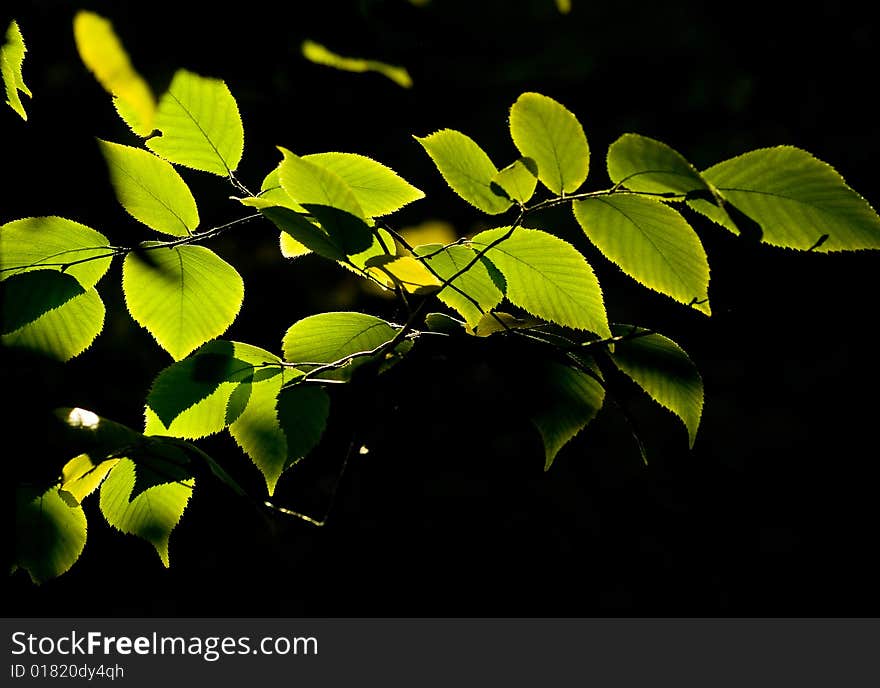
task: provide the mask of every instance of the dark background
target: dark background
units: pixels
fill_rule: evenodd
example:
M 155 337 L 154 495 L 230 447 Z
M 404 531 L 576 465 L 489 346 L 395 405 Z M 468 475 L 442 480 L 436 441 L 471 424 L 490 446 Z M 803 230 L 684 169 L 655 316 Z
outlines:
M 91 503 L 89 543 L 71 572 L 38 588 L 22 572 L 6 580 L 5 616 L 878 616 L 876 544 L 876 254 L 814 255 L 754 246 L 694 217 L 712 266 L 711 319 L 641 289 L 591 248 L 565 212 L 542 217 L 541 225 L 576 243 L 598 271 L 611 319 L 656 327 L 683 345 L 703 373 L 707 405 L 693 452 L 678 421 L 629 388 L 622 389 L 648 445 L 650 464 L 644 468 L 624 422 L 608 408 L 543 472 L 540 439 L 517 412 L 517 392 L 528 379 L 528 360 L 485 341 L 444 353 L 427 348 L 362 397 L 335 400 L 338 415 L 317 451 L 283 478 L 277 501 L 311 513 L 322 513 L 348 442 L 349 416 L 368 432 L 369 455 L 353 457 L 326 528 L 280 519 L 272 533 L 250 508 L 203 482 L 171 540 L 172 568 L 164 571 L 149 544 L 111 531 Z M 23 73 L 34 94 L 26 125 L 7 108 L 0 116 L 3 147 L 2 219 L 59 214 L 102 230 L 117 246 L 150 238 L 115 202 L 94 137 L 135 144 L 75 51 L 70 22 L 77 7 L 95 10 L 113 20 L 137 68 L 160 94 L 178 66 L 226 80 L 241 109 L 247 142 L 239 176 L 253 188 L 278 161 L 277 144 L 301 153 L 339 150 L 370 155 L 389 165 L 428 195 L 392 217 L 398 227 L 433 219 L 449 220 L 464 235 L 486 220 L 451 193 L 412 136 L 452 127 L 475 137 L 500 167 L 516 157 L 506 126 L 507 109 L 522 91 L 535 90 L 565 103 L 583 122 L 593 152 L 589 188 L 607 185 L 603 153 L 621 133 L 633 131 L 666 141 L 700 168 L 754 148 L 782 144 L 801 146 L 832 165 L 873 204 L 879 203 L 875 102 L 877 24 L 859 4 L 817 3 L 776 15 L 771 7 L 704 3 L 603 3 L 573 0 L 573 13 L 562 17 L 551 0 L 520 2 L 434 1 L 421 9 L 401 0 L 353 2 L 220 3 L 14 2 L 3 7 L 0 20 L 18 19 L 29 48 Z M 92 348 L 63 367 L 3 349 L 3 462 L 24 476 L 35 465 L 59 465 L 33 419 L 45 407 L 77 405 L 139 428 L 151 380 L 171 359 L 126 314 L 116 264 L 98 287 L 109 310 L 104 330 Z M 358 309 L 399 319 L 392 303 L 360 291 L 353 278 L 313 257 L 290 264 L 279 257 L 274 229 L 250 224 L 210 245 L 243 273 L 247 290 L 242 314 L 225 336 L 278 351 L 283 331 L 298 318 L 324 310 Z M 416 86 L 406 91 L 378 75 L 339 72 L 305 62 L 298 47 L 308 37 L 340 52 L 407 66 Z M 223 180 L 183 170 L 198 199 L 204 228 L 240 216 Z M 202 445 L 259 495 L 263 480 L 227 436 Z

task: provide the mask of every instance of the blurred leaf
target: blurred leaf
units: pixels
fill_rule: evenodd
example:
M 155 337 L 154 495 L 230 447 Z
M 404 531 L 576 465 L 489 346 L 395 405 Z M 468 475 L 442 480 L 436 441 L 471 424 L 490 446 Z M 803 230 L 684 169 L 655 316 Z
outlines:
M 332 52 L 322 45 L 310 40 L 302 42 L 301 50 L 304 57 L 311 62 L 345 71 L 362 73 L 372 71 L 383 75 L 403 88 L 411 88 L 412 80 L 407 70 L 402 67 L 390 65 L 379 61 L 356 58 L 344 57 Z

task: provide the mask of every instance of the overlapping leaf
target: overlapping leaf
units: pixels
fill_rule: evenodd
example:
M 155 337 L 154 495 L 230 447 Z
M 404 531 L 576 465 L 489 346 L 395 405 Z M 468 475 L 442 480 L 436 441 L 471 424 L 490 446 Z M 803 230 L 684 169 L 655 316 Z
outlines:
M 123 288 L 128 309 L 135 321 L 150 332 L 161 346 L 169 352 L 175 360 L 179 360 L 207 341 L 222 334 L 232 324 L 242 304 L 244 289 L 242 278 L 235 269 L 207 248 L 201 246 L 187 245 L 152 250 L 146 245 L 148 255 L 144 259 L 136 253 L 128 254 L 123 265 Z
M 71 505 L 80 503 L 99 486 L 111 469 L 118 463 L 119 459 L 108 459 L 96 462 L 89 454 L 79 454 L 65 464 L 62 470 L 62 481 L 60 487 L 60 496 Z
M 189 188 L 170 163 L 144 150 L 105 141 L 99 139 L 100 148 L 107 163 L 112 186 L 121 205 L 136 219 L 157 231 L 176 236 L 187 236 L 199 225 L 199 216 L 195 200 Z
M 406 68 L 387 64 L 383 62 L 358 58 L 344 57 L 332 52 L 324 46 L 313 41 L 305 40 L 300 48 L 305 58 L 314 63 L 345 71 L 362 73 L 371 71 L 381 74 L 400 86 L 409 89 L 412 85 L 412 79 Z
M 154 125 L 162 134 L 147 141 L 147 148 L 171 162 L 222 176 L 229 176 L 237 167 L 243 154 L 244 138 L 243 126 L 236 101 L 223 81 L 200 76 L 185 70 L 179 70 L 174 76 L 168 91 L 160 99 Z
M 629 133 L 618 138 L 609 148 L 607 156 L 607 166 L 610 179 L 616 185 L 621 185 L 634 191 L 652 194 L 665 194 L 681 197 L 698 192 L 713 193 L 709 184 L 691 163 L 680 154 L 665 143 L 637 134 Z
M 581 254 L 567 242 L 540 230 L 518 227 L 511 232 L 510 228 L 503 227 L 479 233 L 472 240 L 472 245 L 480 251 L 490 247 L 484 256 L 502 273 L 506 281 L 506 296 L 512 303 L 541 318 L 570 328 L 587 330 L 603 337 L 611 336 L 600 286 L 592 269 Z
M 455 130 L 444 129 L 422 138 L 414 137 L 422 146 L 431 158 L 450 188 L 463 199 L 477 208 L 488 214 L 499 214 L 511 207 L 511 201 L 493 189 L 492 183 L 499 171 L 488 156 L 471 138 Z
M 756 150 L 720 163 L 704 171 L 702 176 L 716 187 L 723 198 L 760 226 L 763 241 L 771 245 L 802 250 L 812 249 L 823 252 L 880 248 L 880 217 L 864 198 L 851 189 L 832 167 L 803 150 L 788 146 Z M 736 233 L 737 229 L 719 208 L 704 200 L 692 200 L 690 206 Z
M 529 158 L 521 158 L 498 172 L 492 179 L 492 183 L 497 185 L 509 199 L 520 204 L 524 204 L 529 201 L 534 194 L 537 184 L 537 166 L 534 161 Z
M 522 155 L 533 160 L 537 166 L 537 178 L 556 195 L 575 192 L 587 178 L 589 166 L 589 146 L 582 126 L 573 113 L 552 98 L 536 93 L 523 93 L 511 107 L 509 122 L 511 134 L 514 143 Z
M 8 334 L 36 320 L 46 313 L 59 307 L 85 292 L 81 284 L 72 276 L 53 270 L 36 270 L 14 275 L 4 281 L 0 287 L 1 302 L 0 307 L 0 334 Z
M 7 103 L 23 120 L 27 121 L 27 115 L 20 97 L 21 92 L 29 97 L 33 96 L 24 81 L 22 71 L 24 58 L 27 51 L 18 23 L 13 19 L 8 27 L 5 36 L 5 41 L 0 50 L 0 75 L 4 84 Z
M 663 203 L 641 196 L 626 194 L 615 194 L 577 201 L 572 204 L 575 217 L 589 238 L 607 258 L 616 264 L 627 274 L 644 285 L 678 301 L 695 307 L 708 315 L 710 311 L 708 300 L 709 266 L 706 255 L 698 236 L 683 217 L 676 211 Z

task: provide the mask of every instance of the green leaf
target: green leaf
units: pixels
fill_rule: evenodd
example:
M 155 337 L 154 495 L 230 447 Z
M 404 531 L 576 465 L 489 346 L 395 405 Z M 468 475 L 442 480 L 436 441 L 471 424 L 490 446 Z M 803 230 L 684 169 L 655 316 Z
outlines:
M 575 115 L 555 100 L 537 93 L 523 93 L 511 107 L 509 120 L 511 134 L 514 144 L 523 156 L 532 159 L 537 165 L 537 178 L 549 189 L 557 195 L 576 191 L 587 178 L 589 165 L 589 147 L 582 127 Z
M 43 493 L 30 487 L 19 487 L 16 491 L 15 525 L 15 565 L 27 571 L 34 583 L 39 584 L 67 572 L 78 559 L 84 548 L 87 535 L 87 524 L 85 515 L 80 505 L 70 506 L 59 493 L 59 488 L 55 486 Z
M 491 183 L 497 185 L 509 199 L 522 205 L 529 201 L 534 194 L 537 184 L 537 165 L 531 158 L 521 158 L 498 172 L 493 178 Z
M 262 210 L 275 207 L 286 208 L 298 214 L 305 214 L 305 209 L 294 201 L 281 186 L 278 166 L 263 179 L 260 193 L 255 197 L 238 198 L 237 200 L 244 205 Z M 294 258 L 310 253 L 310 249 L 287 232 L 282 229 L 280 236 L 280 247 L 283 257 Z M 294 225 L 299 222 L 295 218 Z
M 15 220 L 0 227 L 0 279 L 6 279 L 13 275 L 32 270 L 58 270 L 74 277 L 86 289 L 93 287 L 110 267 L 112 252 L 107 239 L 104 235 L 84 225 L 61 217 L 50 216 Z
M 393 339 L 398 329 L 382 319 L 370 315 L 353 312 L 330 312 L 307 317 L 293 324 L 284 335 L 282 346 L 285 360 L 299 364 L 326 364 L 335 362 L 356 353 L 370 351 Z M 320 377 L 331 379 L 350 379 L 352 372 L 370 359 L 366 355 L 353 360 L 343 368 L 322 373 Z M 296 365 L 305 373 L 317 365 Z
M 771 245 L 788 248 L 824 252 L 880 248 L 880 218 L 868 202 L 848 186 L 840 175 L 830 166 L 803 150 L 788 146 L 756 150 L 718 164 L 703 172 L 703 176 L 716 187 L 723 198 L 759 225 L 763 233 L 762 240 Z M 707 201 L 693 199 L 691 206 L 734 232 L 739 233 L 729 220 L 721 214 L 721 210 Z
M 343 251 L 346 255 L 361 252 L 371 245 L 372 234 L 365 220 L 366 216 L 354 193 L 343 178 L 332 171 L 298 156 L 286 149 L 278 147 L 284 157 L 279 168 L 279 179 L 284 190 L 295 202 L 303 206 L 318 222 L 323 229 Z
M 540 230 L 517 227 L 507 239 L 503 238 L 511 232 L 510 228 L 503 227 L 479 233 L 470 243 L 481 251 L 496 242 L 500 242 L 486 252 L 485 257 L 491 261 L 503 275 L 506 281 L 506 297 L 515 305 L 538 317 L 568 327 L 590 331 L 602 337 L 611 336 L 600 286 L 592 269 L 581 254 L 567 242 Z
M 492 183 L 499 172 L 488 156 L 471 138 L 455 130 L 444 129 L 422 138 L 414 137 L 422 146 L 434 162 L 444 179 L 453 191 L 470 204 L 488 214 L 499 214 L 511 207 L 511 201 L 493 190 Z
M 79 11 L 74 18 L 74 36 L 78 52 L 84 64 L 94 75 L 99 82 L 113 97 L 114 104 L 123 120 L 140 136 L 147 136 L 152 133 L 156 112 L 156 103 L 151 89 L 144 79 L 135 71 L 121 42 L 115 33 L 111 22 L 93 12 Z
M 284 207 L 268 207 L 259 211 L 281 231 L 281 241 L 282 253 L 286 255 L 285 250 L 293 253 L 292 258 L 311 251 L 330 260 L 341 261 L 345 259 L 345 252 L 334 239 L 327 234 L 321 226 L 305 213 L 294 211 Z
M 302 159 L 332 172 L 346 183 L 366 217 L 376 217 L 386 215 L 395 211 L 414 201 L 424 198 L 424 193 L 404 180 L 394 171 L 382 164 L 368 157 L 350 153 L 329 152 L 303 156 Z
M 534 381 L 533 386 L 531 420 L 541 435 L 545 449 L 545 471 L 549 469 L 560 449 L 578 434 L 597 414 L 604 402 L 605 391 L 601 384 L 593 377 L 583 372 L 552 361 L 541 361 L 528 371 Z
M 167 568 L 170 564 L 168 547 L 171 533 L 180 520 L 195 486 L 195 480 L 191 478 L 185 481 L 154 485 L 134 495 L 137 469 L 135 463 L 128 459 L 122 459 L 110 472 L 102 484 L 100 492 L 100 508 L 108 523 L 122 532 L 143 538 L 152 544 Z
M 173 364 L 161 372 L 154 381 L 146 401 L 146 435 L 167 435 L 191 439 L 196 439 L 221 431 L 239 416 L 247 404 L 253 384 L 263 384 L 257 379 L 268 379 L 281 373 L 280 367 L 264 367 L 264 363 L 281 363 L 278 357 L 262 349 L 243 343 L 217 340 L 206 344 L 184 360 Z M 241 407 L 231 413 L 230 405 L 240 403 Z
M 634 191 L 653 194 L 666 194 L 684 197 L 688 194 L 702 191 L 711 194 L 713 190 L 696 168 L 679 153 L 665 143 L 637 134 L 629 133 L 618 138 L 609 148 L 607 156 L 608 174 L 613 184 L 623 186 Z
M 0 306 L 0 333 L 7 334 L 36 320 L 46 313 L 59 307 L 85 292 L 79 282 L 72 276 L 52 270 L 37 270 L 15 275 L 3 282 L 0 291 L 2 302 Z
M 91 289 L 60 306 L 45 313 L 35 320 L 12 332 L 2 335 L 2 346 L 25 348 L 62 361 L 67 361 L 81 353 L 90 346 L 103 328 L 105 313 L 103 302 L 95 289 Z
M 24 82 L 22 71 L 23 62 L 27 50 L 19 27 L 16 21 L 12 20 L 6 31 L 6 41 L 0 49 L 0 71 L 5 88 L 7 103 L 23 120 L 27 121 L 27 115 L 20 98 L 19 92 L 25 93 L 28 97 L 32 96 L 31 92 Z
M 411 76 L 405 68 L 391 65 L 379 61 L 356 58 L 344 57 L 332 52 L 322 45 L 309 40 L 302 42 L 301 50 L 304 57 L 311 62 L 345 71 L 361 73 L 371 71 L 381 74 L 403 88 L 410 88 L 412 84 Z
M 244 288 L 242 279 L 235 269 L 206 247 L 192 245 L 149 250 L 150 265 L 135 252 L 127 255 L 123 265 L 123 289 L 128 309 L 135 321 L 150 332 L 161 346 L 170 353 L 175 360 L 179 360 L 207 341 L 222 334 L 235 320 L 243 300 Z
M 503 279 L 497 274 L 490 273 L 490 263 L 480 260 L 452 281 L 438 296 L 443 303 L 457 311 L 471 328 L 475 327 L 483 315 L 499 304 L 503 298 Z M 431 256 L 425 259 L 427 263 L 444 281 L 449 279 L 469 265 L 476 256 L 476 251 L 466 246 L 455 245 L 444 248 L 437 243 L 415 247 L 416 256 Z
M 369 262 L 378 256 L 382 256 L 389 255 L 386 250 L 393 254 L 396 248 L 395 240 L 387 230 L 380 228 L 373 227 L 373 233 L 371 245 L 368 249 L 354 255 L 348 256 L 348 260 L 351 264 L 342 263 L 343 266 L 348 267 L 355 266 L 357 274 L 366 269 Z
M 66 463 L 62 470 L 62 482 L 60 486 L 60 496 L 71 505 L 79 504 L 98 487 L 112 468 L 118 463 L 118 459 L 112 459 L 96 462 L 87 454 L 79 454 Z
M 649 198 L 627 194 L 616 194 L 577 201 L 572 204 L 575 217 L 588 237 L 608 259 L 617 265 L 628 275 L 642 284 L 687 305 L 692 305 L 709 316 L 710 312 L 708 301 L 709 267 L 706 255 L 698 236 L 683 217 L 675 210 L 662 203 Z
M 169 90 L 161 97 L 154 125 L 161 131 L 161 136 L 151 138 L 146 142 L 149 149 L 171 162 L 227 177 L 237 168 L 243 153 L 244 139 L 243 127 L 236 101 L 223 81 L 199 76 L 185 70 L 178 70 L 173 78 Z
M 111 182 L 119 202 L 132 217 L 158 231 L 175 236 L 186 236 L 197 228 L 199 219 L 196 203 L 189 188 L 171 164 L 144 150 L 105 141 L 98 139 L 101 151 L 107 163 Z
M 273 494 L 277 481 L 283 472 L 302 458 L 316 445 L 322 436 L 329 412 L 329 397 L 321 388 L 307 386 L 295 386 L 281 390 L 282 379 L 280 375 L 259 388 L 254 388 L 251 399 L 243 413 L 229 428 L 234 439 L 249 456 L 265 477 L 269 495 Z
M 646 330 L 628 325 L 615 325 L 613 329 L 615 336 L 629 336 L 625 340 L 616 342 L 612 359 L 619 368 L 643 389 L 660 405 L 671 411 L 683 421 L 688 432 L 690 446 L 693 447 L 700 421 L 704 397 L 702 380 L 696 367 L 682 348 L 667 337 L 657 334 L 643 334 Z

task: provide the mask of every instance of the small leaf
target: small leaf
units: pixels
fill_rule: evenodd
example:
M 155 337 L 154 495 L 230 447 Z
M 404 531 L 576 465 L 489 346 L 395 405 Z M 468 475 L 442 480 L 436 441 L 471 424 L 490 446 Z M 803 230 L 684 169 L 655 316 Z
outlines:
M 158 231 L 175 236 L 186 236 L 197 228 L 199 219 L 196 203 L 189 188 L 171 164 L 144 150 L 105 141 L 98 139 L 100 147 L 108 166 L 112 186 L 121 205 L 137 220 Z
M 582 127 L 576 116 L 555 100 L 537 93 L 523 93 L 511 107 L 509 122 L 511 134 L 514 144 L 523 156 L 532 159 L 537 165 L 537 178 L 556 195 L 575 192 L 587 178 L 589 165 L 589 147 Z
M 321 226 L 305 213 L 294 211 L 284 207 L 277 206 L 264 208 L 260 212 L 276 226 L 281 232 L 281 240 L 282 254 L 287 250 L 294 254 L 290 257 L 302 255 L 311 251 L 323 257 L 336 261 L 341 261 L 345 259 L 344 251 L 333 238 L 328 235 Z
M 309 316 L 293 324 L 284 335 L 282 346 L 285 360 L 298 364 L 314 364 L 296 366 L 305 372 L 314 368 L 316 364 L 330 364 L 356 353 L 370 351 L 393 339 L 398 329 L 382 319 L 370 315 L 353 312 L 332 312 Z M 320 377 L 331 379 L 349 379 L 353 371 L 368 360 L 367 356 L 354 359 L 343 368 L 322 373 Z
M 607 258 L 638 282 L 687 305 L 692 305 L 709 316 L 710 312 L 708 301 L 709 267 L 707 257 L 698 236 L 683 217 L 673 209 L 662 203 L 645 197 L 627 194 L 615 194 L 577 201 L 572 204 L 575 217 L 588 237 Z
M 113 96 L 118 112 L 135 133 L 141 136 L 147 136 L 152 133 L 156 114 L 156 102 L 150 87 L 134 69 L 125 50 L 113 29 L 112 23 L 99 15 L 86 11 L 78 11 L 74 19 L 74 33 L 77 49 L 84 64 L 93 74 L 106 91 Z
M 273 368 L 262 365 L 268 363 L 281 363 L 278 357 L 262 349 L 247 344 L 217 340 L 204 345 L 187 358 L 168 367 L 155 378 L 146 401 L 146 435 L 167 435 L 190 439 L 196 439 L 221 431 L 240 415 L 247 403 L 252 385 L 257 371 L 267 374 L 266 378 L 281 374 L 280 367 Z M 230 413 L 231 397 L 237 392 L 236 403 L 243 401 L 242 407 Z
M 367 272 L 390 288 L 397 284 L 407 293 L 424 294 L 434 293 L 441 284 L 440 280 L 426 268 L 424 264 L 411 255 L 395 256 L 380 254 L 366 261 Z
M 108 459 L 97 463 L 87 454 L 80 454 L 66 463 L 62 470 L 62 482 L 60 486 L 60 495 L 71 505 L 70 499 L 78 505 L 99 486 L 110 470 L 118 463 L 118 459 Z
M 631 336 L 616 343 L 612 359 L 617 366 L 644 390 L 659 404 L 671 411 L 681 419 L 687 428 L 690 446 L 693 447 L 700 421 L 703 405 L 703 384 L 699 372 L 682 348 L 666 337 L 658 334 L 643 334 L 645 330 L 628 325 L 615 325 L 613 329 L 615 336 Z
M 395 211 L 414 201 L 424 198 L 424 193 L 407 182 L 391 169 L 368 157 L 356 154 L 331 152 L 303 156 L 302 159 L 319 166 L 334 173 L 345 182 L 354 195 L 365 217 L 376 217 L 386 215 Z
M 166 568 L 170 565 L 168 545 L 171 533 L 179 521 L 187 505 L 195 485 L 195 479 L 156 485 L 148 488 L 132 497 L 135 487 L 137 466 L 130 459 L 122 459 L 110 472 L 102 484 L 100 492 L 100 508 L 108 523 L 122 532 L 143 538 L 154 546 Z
M 605 338 L 610 335 L 601 289 L 592 269 L 581 254 L 567 242 L 540 230 L 517 227 L 507 239 L 502 238 L 511 232 L 510 228 L 503 227 L 483 232 L 475 236 L 470 243 L 480 251 L 496 242 L 501 241 L 486 252 L 485 257 L 499 269 L 506 281 L 506 295 L 510 302 L 536 316 L 567 327 L 586 330 Z
M 71 506 L 59 495 L 59 487 L 55 486 L 42 493 L 29 487 L 19 487 L 16 491 L 15 526 L 15 565 L 27 571 L 34 583 L 39 584 L 61 575 L 70 569 L 80 556 L 86 543 L 87 531 L 86 517 L 80 505 Z
M 2 346 L 25 348 L 65 362 L 80 354 L 90 346 L 103 328 L 105 313 L 103 302 L 95 289 L 91 289 L 60 306 L 45 313 L 35 320 L 12 332 L 2 335 Z
M 459 313 L 472 329 L 485 314 L 499 304 L 503 298 L 503 279 L 499 280 L 499 276 L 491 274 L 489 268 L 491 264 L 481 260 L 472 265 L 468 270 L 454 279 L 449 286 L 439 293 L 438 298 L 445 304 Z M 465 268 L 474 260 L 476 253 L 471 247 L 456 245 L 443 248 L 439 243 L 415 247 L 415 255 L 431 257 L 424 259 L 443 280 L 448 280 Z M 502 288 L 497 284 L 502 281 Z
M 200 76 L 185 70 L 180 70 L 175 73 L 168 91 L 161 97 L 156 116 L 155 125 L 161 132 L 161 136 L 150 138 L 146 144 L 149 149 L 171 162 L 222 176 L 229 176 L 237 167 L 243 154 L 244 138 L 243 126 L 236 101 L 223 81 Z
M 7 103 L 23 120 L 27 121 L 27 115 L 21 100 L 19 93 L 24 93 L 29 97 L 33 96 L 24 81 L 22 71 L 24 58 L 27 51 L 20 29 L 16 21 L 12 20 L 6 31 L 5 42 L 0 49 L 0 74 L 4 83 Z
M 0 333 L 7 334 L 36 320 L 43 315 L 59 307 L 85 292 L 79 282 L 70 275 L 51 270 L 37 270 L 15 275 L 2 283 L 2 307 L 0 307 Z
M 492 180 L 492 184 L 497 184 L 508 198 L 520 204 L 525 204 L 534 194 L 537 184 L 537 164 L 529 158 L 521 158 L 497 173 Z
M 371 71 L 381 74 L 403 88 L 411 88 L 412 80 L 407 70 L 402 67 L 390 65 L 382 62 L 357 58 L 343 57 L 332 52 L 322 45 L 309 40 L 302 42 L 301 50 L 304 57 L 311 62 L 345 71 L 361 73 Z
M 499 214 L 511 207 L 511 201 L 493 191 L 492 181 L 499 172 L 486 153 L 469 137 L 455 130 L 444 129 L 422 138 L 414 137 L 422 146 L 434 162 L 444 179 L 454 192 L 470 204 L 488 214 Z
M 623 186 L 634 191 L 653 194 L 668 194 L 683 197 L 690 193 L 702 191 L 712 193 L 711 187 L 694 166 L 679 153 L 664 143 L 644 136 L 630 133 L 620 137 L 609 147 L 607 158 L 608 174 L 613 184 Z
M 549 469 L 560 449 L 578 434 L 597 414 L 604 402 L 605 390 L 595 378 L 583 372 L 552 361 L 542 361 L 529 371 L 533 384 L 531 420 L 541 434 L 545 450 L 545 471 Z
M 703 172 L 703 176 L 716 187 L 723 198 L 760 226 L 764 242 L 778 247 L 825 252 L 880 248 L 880 218 L 868 202 L 848 186 L 843 179 L 831 166 L 800 149 L 788 146 L 759 149 L 720 163 Z M 734 232 L 739 232 L 715 205 L 703 200 L 692 200 L 690 206 Z
M 86 226 L 61 217 L 50 216 L 15 220 L 0 227 L 0 280 L 31 270 L 58 270 L 74 277 L 86 289 L 92 288 L 109 269 L 113 254 L 107 239 L 104 235 Z
M 235 269 L 207 248 L 192 244 L 149 251 L 153 265 L 147 263 L 135 253 L 127 255 L 123 265 L 123 289 L 128 309 L 135 321 L 150 332 L 161 346 L 170 353 L 175 360 L 179 360 L 207 341 L 222 334 L 235 320 L 243 300 L 244 288 L 242 279 Z

